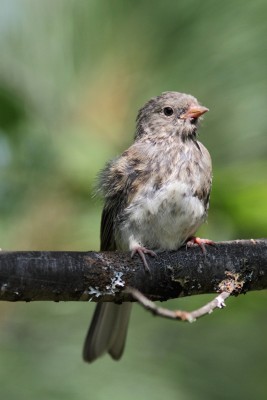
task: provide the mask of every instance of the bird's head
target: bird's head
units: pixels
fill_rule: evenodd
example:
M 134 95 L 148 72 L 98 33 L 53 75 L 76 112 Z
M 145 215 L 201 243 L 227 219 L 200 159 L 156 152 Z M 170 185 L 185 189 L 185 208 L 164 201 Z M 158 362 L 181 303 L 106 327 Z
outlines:
M 188 138 L 195 138 L 199 119 L 205 112 L 209 111 L 207 107 L 202 106 L 198 103 L 197 99 L 190 95 L 177 92 L 165 92 L 158 96 L 153 98 L 146 103 L 139 111 L 137 118 L 137 124 L 135 138 L 136 140 L 145 135 L 152 136 L 156 134 L 161 136 L 170 135 L 180 136 L 184 141 Z

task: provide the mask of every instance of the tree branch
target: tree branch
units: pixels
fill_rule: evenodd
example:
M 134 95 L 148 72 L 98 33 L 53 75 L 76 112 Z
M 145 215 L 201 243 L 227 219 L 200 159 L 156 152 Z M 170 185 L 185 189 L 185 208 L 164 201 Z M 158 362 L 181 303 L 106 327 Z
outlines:
M 0 252 L 0 300 L 13 301 L 32 301 L 41 300 L 64 301 L 114 301 L 119 302 L 133 300 L 132 295 L 123 289 L 127 287 L 136 288 L 147 297 L 152 300 L 164 300 L 196 294 L 213 293 L 227 291 L 227 287 L 234 279 L 241 284 L 236 286 L 234 293 L 245 292 L 249 290 L 259 290 L 267 288 L 267 240 L 242 240 L 218 243 L 215 247 L 208 247 L 205 256 L 197 245 L 187 249 L 183 247 L 177 251 L 160 253 L 156 258 L 149 258 L 151 276 L 144 272 L 143 264 L 136 255 L 132 260 L 129 253 L 117 252 L 68 252 L 28 251 Z

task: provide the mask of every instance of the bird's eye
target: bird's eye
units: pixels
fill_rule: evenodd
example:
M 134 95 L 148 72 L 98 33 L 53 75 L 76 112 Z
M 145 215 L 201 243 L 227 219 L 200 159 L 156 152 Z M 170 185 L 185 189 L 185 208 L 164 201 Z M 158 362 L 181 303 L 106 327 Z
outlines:
M 163 111 L 165 115 L 165 116 L 169 116 L 173 115 L 174 112 L 172 108 L 170 107 L 164 107 Z

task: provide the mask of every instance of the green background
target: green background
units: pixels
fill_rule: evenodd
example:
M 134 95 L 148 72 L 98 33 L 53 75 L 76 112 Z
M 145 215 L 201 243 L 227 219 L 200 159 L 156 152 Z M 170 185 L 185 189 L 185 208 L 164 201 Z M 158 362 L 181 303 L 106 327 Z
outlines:
M 202 124 L 200 137 L 213 156 L 214 180 L 208 224 L 201 229 L 201 234 L 214 240 L 266 237 L 267 205 L 267 160 L 266 116 L 267 100 L 267 5 L 266 1 L 172 0 L 161 1 L 121 0 L 116 1 L 78 0 L 0 0 L 0 247 L 9 250 L 95 250 L 99 249 L 100 200 L 92 196 L 96 176 L 107 160 L 117 155 L 131 143 L 135 127 L 134 122 L 137 111 L 149 98 L 167 90 L 175 90 L 192 94 L 210 109 Z M 265 399 L 267 394 L 266 368 L 267 346 L 266 291 L 229 299 L 226 309 L 189 325 L 153 318 L 138 306 L 134 307 L 126 350 L 123 358 L 118 364 L 105 357 L 90 366 L 82 362 L 81 355 L 82 344 L 94 306 L 86 303 L 0 303 L 0 376 L 1 398 L 9 400 L 78 399 L 182 399 Z M 169 302 L 168 307 L 190 309 L 204 304 L 211 296 L 199 296 Z

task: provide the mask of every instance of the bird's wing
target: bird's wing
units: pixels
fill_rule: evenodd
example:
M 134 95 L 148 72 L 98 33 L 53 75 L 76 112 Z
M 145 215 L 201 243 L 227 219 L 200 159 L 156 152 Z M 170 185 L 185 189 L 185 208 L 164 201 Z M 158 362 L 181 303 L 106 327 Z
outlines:
M 199 143 L 201 151 L 203 155 L 202 160 L 203 165 L 203 169 L 205 172 L 205 178 L 203 182 L 202 194 L 203 198 L 204 205 L 206 210 L 208 210 L 209 206 L 209 201 L 212 183 L 212 163 L 210 155 L 208 151 L 202 143 Z
M 112 251 L 116 250 L 116 245 L 114 235 L 114 219 L 116 218 L 117 212 L 117 207 L 115 206 L 109 206 L 106 204 L 103 209 L 102 214 L 101 220 L 100 241 L 100 250 L 103 251 Z
M 118 158 L 107 164 L 106 168 L 101 172 L 99 185 L 100 189 L 105 199 L 105 204 L 103 209 L 101 223 L 101 250 L 108 250 L 112 251 L 116 250 L 116 245 L 114 235 L 114 226 L 121 211 L 125 209 L 137 194 L 140 180 L 146 180 L 149 175 L 149 170 L 145 167 L 147 163 L 147 154 L 143 151 L 136 152 L 136 144 L 134 144 Z

